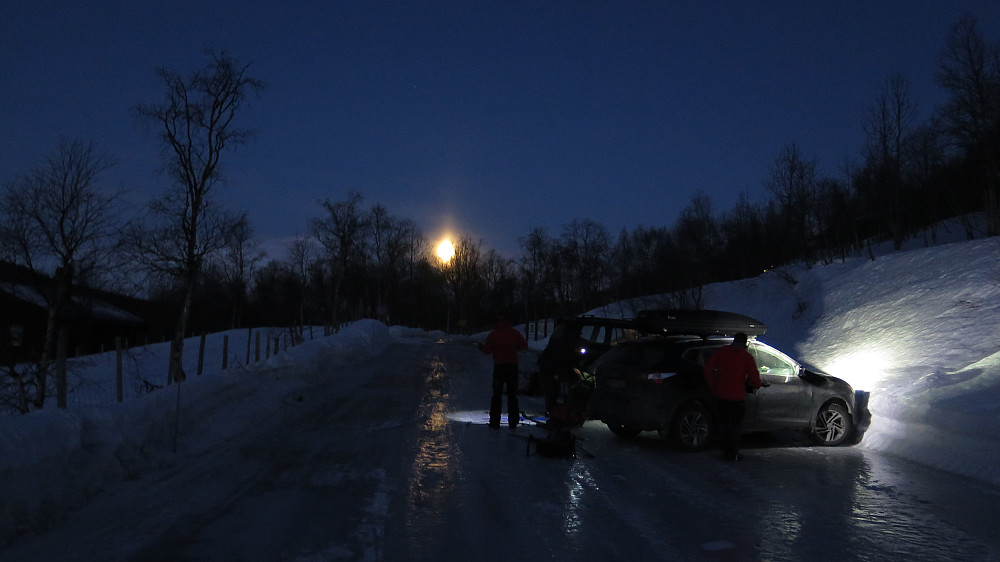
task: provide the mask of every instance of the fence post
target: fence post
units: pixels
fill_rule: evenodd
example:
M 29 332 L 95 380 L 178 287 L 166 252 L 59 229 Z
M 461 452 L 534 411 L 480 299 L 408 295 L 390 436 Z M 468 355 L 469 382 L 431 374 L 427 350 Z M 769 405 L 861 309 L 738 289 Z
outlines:
M 196 374 L 200 376 L 203 372 L 203 367 L 205 350 L 207 334 L 203 333 L 200 338 L 199 352 L 198 359 L 197 370 Z
M 260 334 L 259 332 L 255 334 L 255 340 L 254 353 L 255 351 L 254 359 L 255 363 L 260 361 Z
M 246 358 L 245 365 L 248 365 L 250 363 L 251 353 L 251 349 L 252 335 L 253 329 L 249 327 L 248 332 L 246 351 Z
M 115 338 L 116 358 L 116 390 L 117 402 L 119 403 L 123 402 L 123 359 L 122 338 L 119 336 Z
M 223 339 L 223 351 L 222 366 L 222 370 L 226 370 L 228 367 L 228 352 L 229 336 L 225 335 Z

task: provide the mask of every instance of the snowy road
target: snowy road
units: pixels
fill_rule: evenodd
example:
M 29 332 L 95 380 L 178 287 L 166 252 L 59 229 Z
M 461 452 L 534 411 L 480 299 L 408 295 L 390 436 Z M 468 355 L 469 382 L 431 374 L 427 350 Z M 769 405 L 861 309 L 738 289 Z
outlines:
M 1000 560 L 1000 537 L 995 536 L 995 507 L 1000 504 L 1000 491 L 861 448 L 815 448 L 797 435 L 774 435 L 748 441 L 745 462 L 723 463 L 714 452 L 682 455 L 650 437 L 623 441 L 594 421 L 577 431 L 589 453 L 571 461 L 525 455 L 525 436 L 543 432 L 527 427 L 493 430 L 484 425 L 452 420 L 467 412 L 479 415 L 488 405 L 491 365 L 468 341 L 435 342 L 422 338 L 392 345 L 375 359 L 337 373 L 335 385 L 326 373 L 285 373 L 305 380 L 311 391 L 284 397 L 283 406 L 208 451 L 186 452 L 182 435 L 179 455 L 131 481 L 106 484 L 105 490 L 43 534 L 26 537 L 0 554 L 0 560 L 603 560 L 794 560 L 817 559 L 878 560 Z M 538 398 L 523 398 L 522 409 L 539 408 Z

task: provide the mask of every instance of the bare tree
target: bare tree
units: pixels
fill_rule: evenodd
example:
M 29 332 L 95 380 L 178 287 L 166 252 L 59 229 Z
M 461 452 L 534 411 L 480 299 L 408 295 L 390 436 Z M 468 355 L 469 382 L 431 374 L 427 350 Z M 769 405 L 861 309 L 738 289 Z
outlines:
M 387 293 L 396 278 L 396 268 L 399 251 L 397 221 L 381 204 L 376 204 L 370 209 L 367 224 L 369 245 L 373 262 L 372 273 L 374 277 L 375 301 L 380 319 L 384 319 L 387 305 Z
M 288 245 L 288 265 L 294 276 L 297 294 L 296 308 L 298 312 L 298 322 L 300 327 L 305 326 L 305 305 L 306 291 L 309 284 L 310 270 L 315 261 L 315 240 L 304 236 L 297 236 Z
M 967 235 L 971 239 L 973 235 L 973 221 L 969 214 L 972 210 L 963 195 L 969 193 L 964 190 L 949 189 L 943 173 L 947 162 L 944 138 L 939 121 L 934 119 L 917 127 L 907 136 L 905 150 L 908 155 L 910 183 L 917 192 L 913 206 L 921 224 L 930 226 L 924 231 L 935 241 L 940 219 L 957 216 Z
M 711 200 L 707 195 L 700 193 L 692 197 L 691 203 L 682 210 L 674 228 L 674 237 L 679 251 L 677 263 L 678 274 L 682 279 L 682 285 L 691 298 L 689 304 L 698 309 L 701 305 L 701 286 L 713 280 L 713 273 L 716 268 L 716 256 L 721 245 L 721 237 L 718 223 L 713 216 Z
M 115 220 L 113 209 L 118 194 L 105 192 L 98 185 L 98 176 L 113 165 L 109 157 L 97 150 L 95 142 L 63 140 L 43 166 L 5 187 L 0 205 L 3 221 L 0 232 L 8 256 L 37 273 L 54 273 L 54 289 L 39 288 L 47 307 L 47 321 L 44 341 L 36 374 L 36 393 L 34 404 L 38 409 L 44 406 L 48 370 L 61 332 L 65 333 L 61 313 L 70 301 L 74 280 L 92 278 L 100 267 L 108 265 Z M 58 408 L 66 408 L 65 364 L 60 362 L 56 375 Z
M 826 265 L 831 264 L 838 257 L 844 262 L 854 245 L 854 220 L 857 215 L 856 202 L 847 180 L 832 178 L 822 178 L 817 182 L 816 191 L 815 219 L 820 243 L 817 257 Z
M 554 312 L 548 307 L 557 290 L 552 284 L 553 274 L 553 264 L 551 258 L 552 241 L 543 228 L 536 227 L 519 240 L 521 251 L 521 275 L 524 291 L 529 309 L 528 314 L 537 317 L 548 317 Z
M 506 311 L 509 315 L 515 308 L 515 301 L 517 293 L 517 280 L 514 271 L 514 261 L 502 256 L 494 249 L 488 249 L 483 256 L 481 263 L 481 275 L 490 309 L 495 312 Z
M 563 226 L 561 255 L 570 298 L 585 310 L 597 306 L 599 297 L 609 289 L 610 279 L 609 263 L 611 245 L 609 234 L 604 226 L 590 219 L 582 220 L 576 219 Z
M 461 235 L 455 246 L 455 254 L 444 267 L 445 275 L 449 286 L 453 290 L 458 307 L 458 316 L 459 326 L 463 331 L 475 320 L 474 316 L 477 311 L 477 304 L 483 287 L 482 270 L 482 241 L 474 241 L 469 235 Z
M 792 143 L 785 146 L 770 168 L 771 176 L 765 183 L 765 187 L 774 195 L 781 232 L 775 234 L 773 241 L 780 249 L 775 257 L 780 263 L 796 259 L 810 259 L 809 244 L 813 235 L 809 224 L 810 206 L 814 204 L 813 198 L 816 181 L 816 161 L 804 158 L 798 144 Z
M 870 108 L 863 123 L 866 139 L 863 154 L 865 161 L 865 177 L 863 183 L 871 205 L 882 216 L 896 250 L 900 249 L 909 229 L 907 204 L 912 187 L 906 172 L 910 160 L 907 151 L 908 137 L 914 132 L 917 104 L 910 98 L 906 79 L 900 75 L 894 75 L 888 78 L 874 105 Z
M 236 121 L 248 97 L 263 90 L 263 82 L 246 74 L 250 67 L 225 54 L 210 53 L 210 63 L 187 78 L 161 67 L 157 72 L 166 87 L 166 98 L 162 103 L 142 105 L 137 108 L 138 116 L 156 128 L 163 143 L 166 170 L 175 183 L 165 196 L 152 204 L 146 222 L 133 224 L 130 232 L 137 257 L 151 270 L 168 273 L 180 280 L 183 293 L 172 340 L 168 373 L 168 385 L 180 376 L 184 340 L 194 291 L 199 281 L 206 256 L 225 248 L 237 231 L 240 217 L 226 212 L 217 205 L 215 189 L 223 178 L 220 166 L 223 154 L 249 140 L 253 131 L 236 127 Z
M 429 243 L 426 237 L 412 220 L 407 219 L 406 223 L 401 231 L 401 235 L 400 242 L 402 246 L 403 257 L 403 261 L 405 265 L 405 273 L 404 277 L 408 280 L 414 280 L 417 276 L 417 271 L 418 267 L 422 262 L 426 261 L 426 257 L 429 253 Z
M 242 312 L 247 296 L 250 283 L 253 278 L 255 269 L 265 256 L 253 236 L 253 230 L 244 214 L 231 231 L 233 235 L 224 249 L 215 255 L 218 264 L 220 268 L 228 290 L 233 300 L 233 304 L 230 326 L 234 329 L 240 327 Z
M 670 229 L 664 227 L 638 227 L 630 231 L 623 229 L 612 252 L 613 274 L 618 299 L 625 299 L 665 292 L 677 288 L 675 281 L 681 272 L 677 271 L 677 254 Z
M 766 265 L 766 244 L 763 214 L 759 205 L 753 203 L 746 192 L 741 192 L 733 208 L 724 214 L 719 223 L 720 234 L 722 238 L 725 255 L 722 261 L 724 267 L 730 270 L 724 273 L 730 278 L 744 278 L 758 275 Z
M 978 21 L 971 16 L 959 20 L 952 28 L 945 48 L 940 57 L 937 76 L 939 83 L 951 93 L 951 97 L 942 109 L 943 119 L 951 136 L 966 153 L 966 158 L 981 171 L 989 235 L 1000 235 L 1000 48 L 986 42 L 977 29 Z
M 319 202 L 326 212 L 326 216 L 310 220 L 310 226 L 313 234 L 325 250 L 333 266 L 332 271 L 334 278 L 333 303 L 334 324 L 338 324 L 343 319 L 338 309 L 342 308 L 341 299 L 350 292 L 348 284 L 356 278 L 364 259 L 365 249 L 365 231 L 368 221 L 365 211 L 360 207 L 364 197 L 359 193 L 352 190 L 344 201 L 336 202 L 326 200 Z
M 415 265 L 410 259 L 414 250 L 411 246 L 416 242 L 418 228 L 412 220 L 398 218 L 390 215 L 382 205 L 376 204 L 369 213 L 368 226 L 368 244 L 372 259 L 371 270 L 374 280 L 376 315 L 381 321 L 388 322 L 390 311 L 400 304 L 401 299 L 400 288 L 404 280 L 410 279 Z

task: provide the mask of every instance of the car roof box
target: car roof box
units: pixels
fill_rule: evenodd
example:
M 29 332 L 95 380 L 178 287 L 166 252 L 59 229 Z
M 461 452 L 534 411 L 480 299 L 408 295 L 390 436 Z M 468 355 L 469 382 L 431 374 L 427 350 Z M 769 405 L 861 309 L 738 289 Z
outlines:
M 763 335 L 766 331 L 766 324 L 748 316 L 730 312 L 710 310 L 644 310 L 637 313 L 636 320 L 643 331 L 652 334 L 715 336 L 732 336 L 741 331 L 751 337 Z

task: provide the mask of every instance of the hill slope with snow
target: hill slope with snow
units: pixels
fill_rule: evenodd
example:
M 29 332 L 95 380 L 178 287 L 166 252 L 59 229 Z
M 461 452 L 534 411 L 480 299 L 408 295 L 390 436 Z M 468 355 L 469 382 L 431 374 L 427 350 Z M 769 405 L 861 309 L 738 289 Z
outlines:
M 849 381 L 856 389 L 871 391 L 872 424 L 862 445 L 1000 485 L 1000 375 L 1000 238 L 990 238 L 885 254 L 875 259 L 857 258 L 821 267 L 789 266 L 765 273 L 756 278 L 704 286 L 702 307 L 743 313 L 763 321 L 769 327 L 766 335 L 760 338 L 807 364 Z M 627 315 L 652 301 L 615 304 L 593 312 L 606 315 Z

